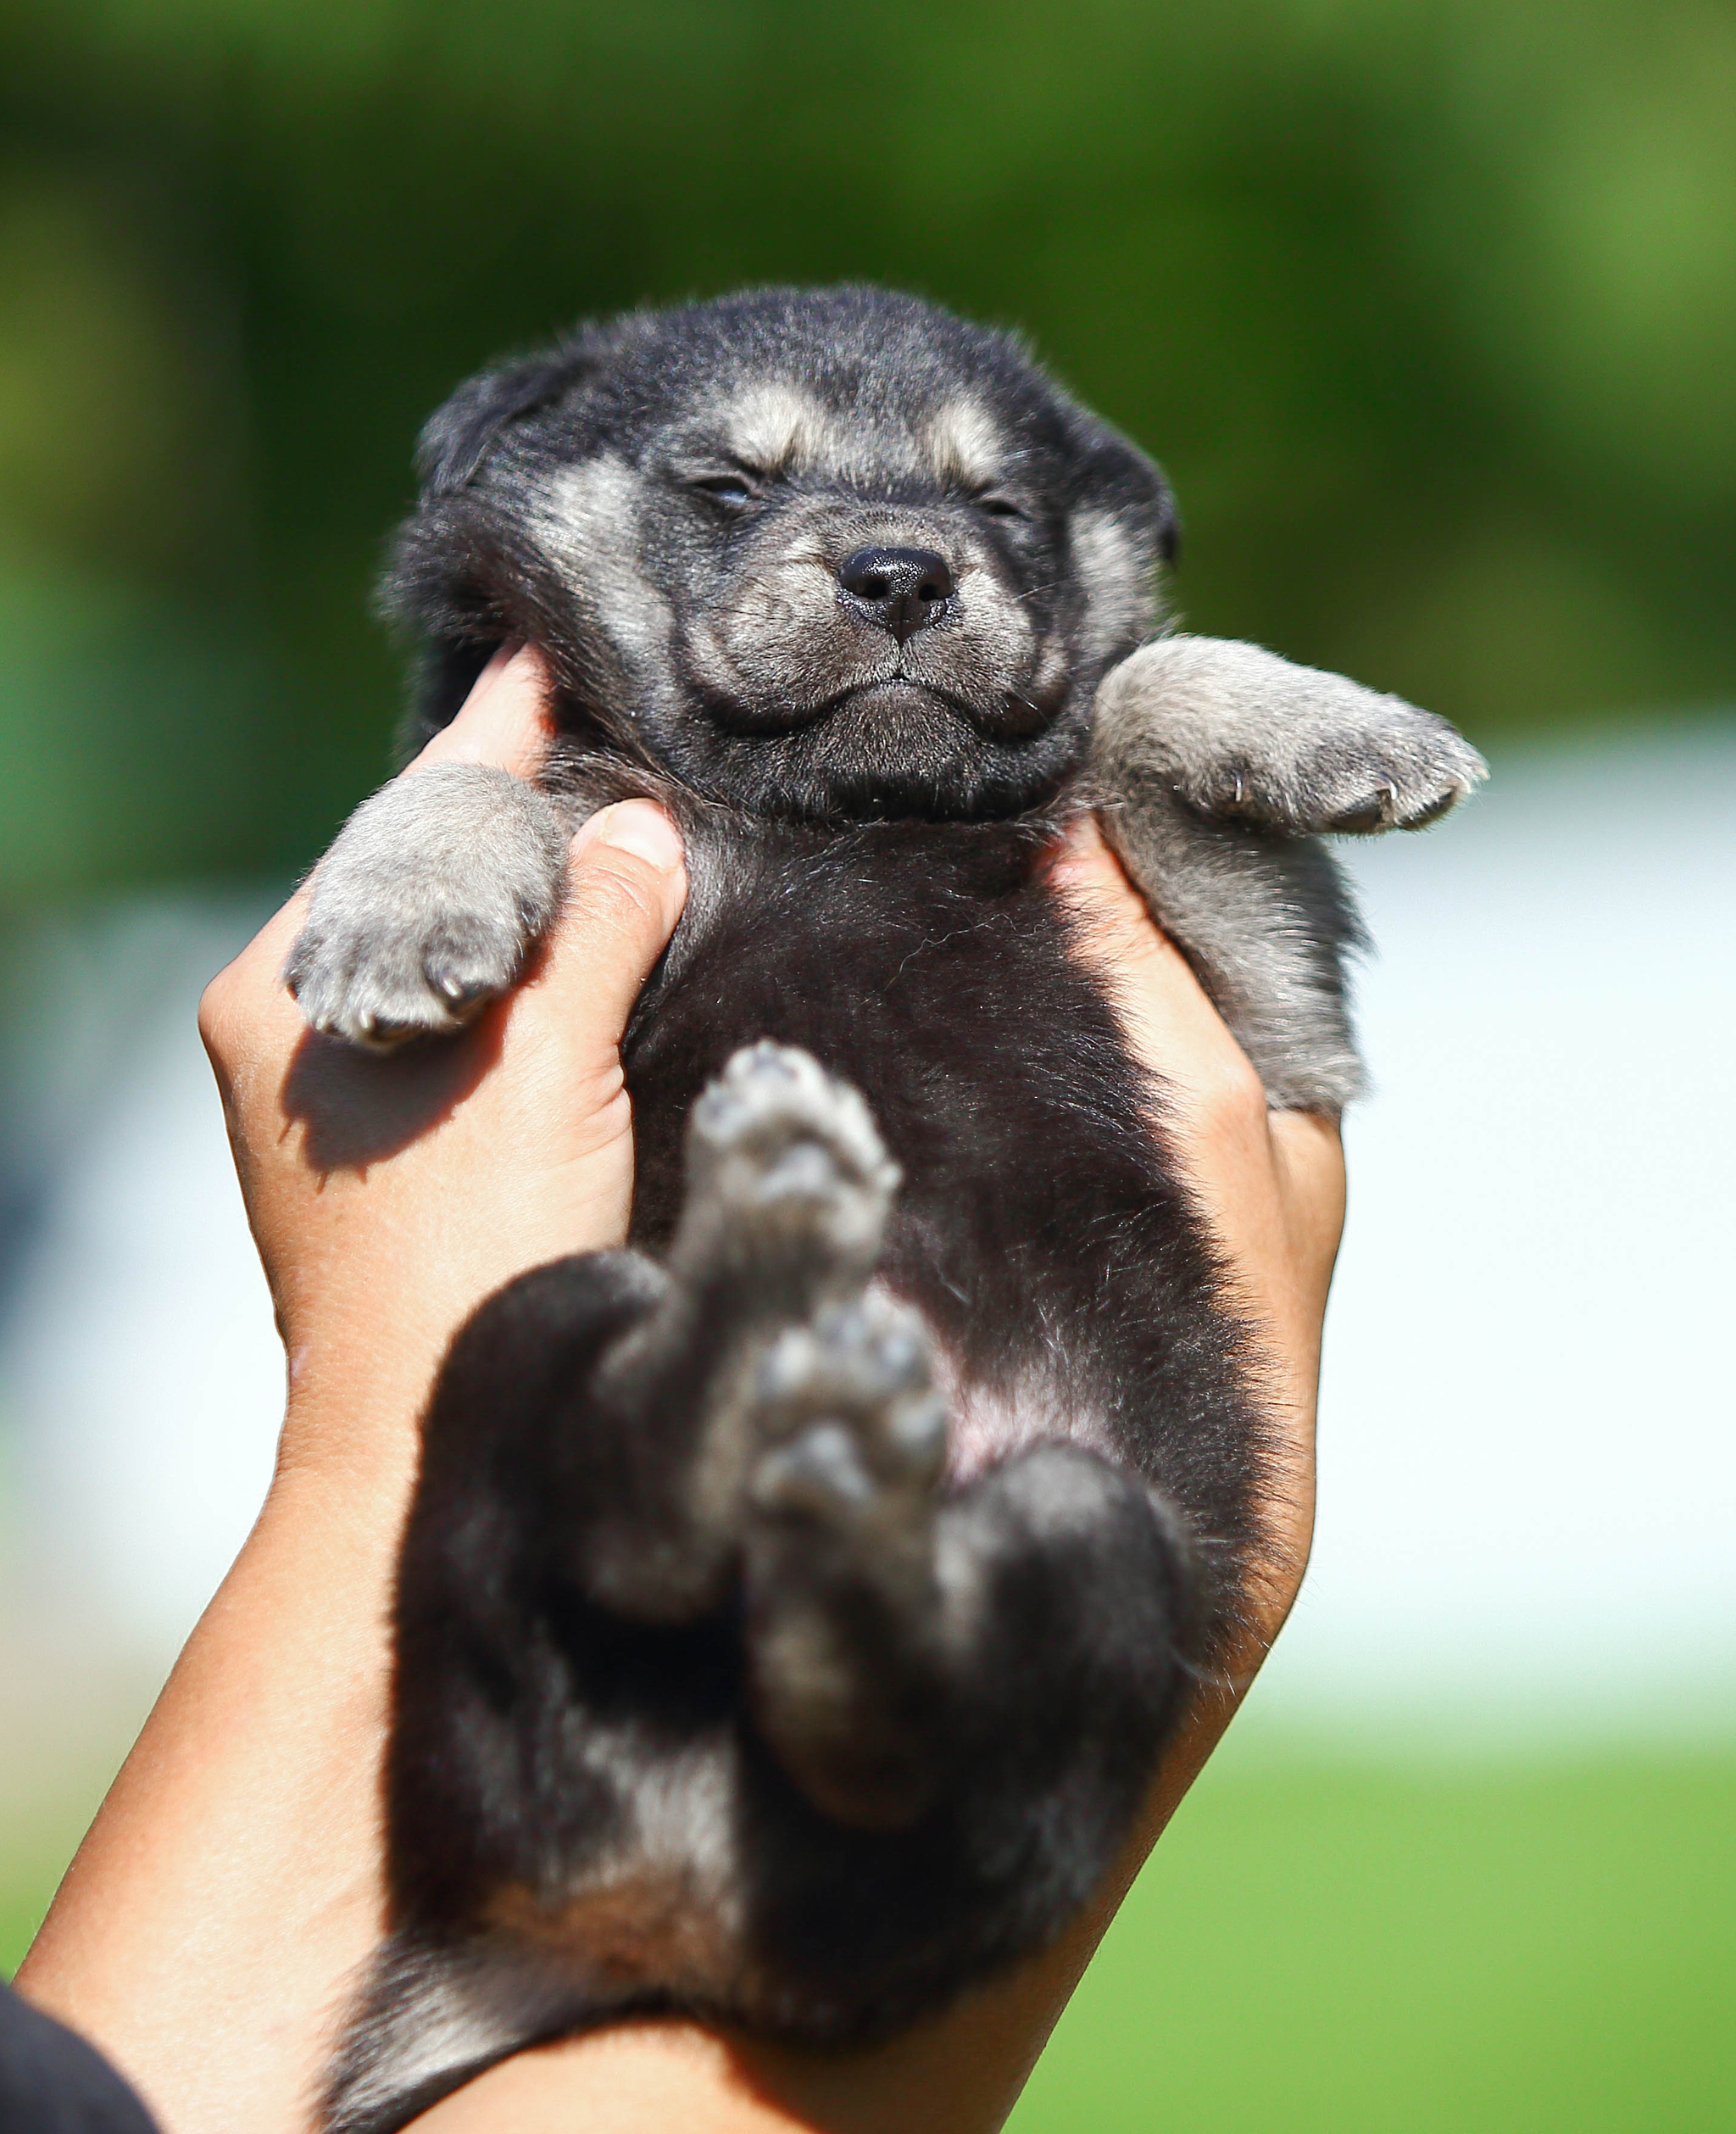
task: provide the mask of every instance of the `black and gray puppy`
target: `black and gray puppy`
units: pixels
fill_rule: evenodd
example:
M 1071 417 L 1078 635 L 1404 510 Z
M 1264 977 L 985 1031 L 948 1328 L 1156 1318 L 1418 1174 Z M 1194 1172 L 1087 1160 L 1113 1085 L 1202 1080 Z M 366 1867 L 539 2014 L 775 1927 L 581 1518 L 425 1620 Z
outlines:
M 1358 927 L 1320 833 L 1420 824 L 1482 777 L 1479 758 L 1438 719 L 1244 645 L 1159 634 L 1154 580 L 1174 540 L 1171 497 L 1153 465 L 1046 380 L 1013 343 L 908 299 L 854 289 L 765 293 L 620 320 L 467 385 L 432 421 L 388 594 L 426 642 L 420 727 L 439 727 L 502 643 L 536 644 L 554 677 L 559 740 L 537 787 L 475 766 L 426 769 L 369 801 L 324 861 L 287 977 L 317 1028 L 372 1045 L 451 1030 L 510 985 L 555 909 L 575 816 L 627 794 L 663 800 L 686 835 L 692 894 L 625 1046 L 639 1150 L 632 1250 L 573 1257 L 511 1284 L 459 1334 L 433 1401 L 398 1591 L 396 1719 L 388 1768 L 391 1926 L 327 2096 L 330 2127 L 383 2131 L 518 2045 L 632 2009 L 689 2009 L 821 2042 L 883 2033 L 1054 1936 L 1122 1843 L 1187 1688 L 1223 1653 L 1262 1562 L 1263 1437 L 1244 1341 L 1163 1139 L 1161 1095 L 1138 1067 L 1044 870 L 1060 825 L 1089 804 L 1255 1063 L 1274 1105 L 1338 1111 L 1358 1086 L 1342 967 Z

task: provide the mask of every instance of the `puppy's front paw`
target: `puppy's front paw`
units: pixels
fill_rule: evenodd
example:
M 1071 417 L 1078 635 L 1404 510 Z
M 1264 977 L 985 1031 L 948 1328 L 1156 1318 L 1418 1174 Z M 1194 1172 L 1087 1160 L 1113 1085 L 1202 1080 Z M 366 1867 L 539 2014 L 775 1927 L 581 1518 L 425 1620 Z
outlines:
M 1099 690 L 1093 756 L 1110 794 L 1129 799 L 1147 782 L 1162 784 L 1196 812 L 1293 835 L 1419 827 L 1446 811 L 1488 775 L 1483 759 L 1444 720 L 1331 673 L 1294 665 L 1255 645 L 1177 634 L 1153 641 L 1110 671 Z
M 386 1052 L 412 1038 L 448 1034 L 463 1027 L 489 1000 L 509 989 L 521 964 L 526 944 L 523 929 L 459 911 L 389 919 L 340 910 L 314 912 L 285 966 L 284 979 L 312 1028 L 371 1050 Z
M 1418 829 L 1446 813 L 1486 778 L 1488 767 L 1480 755 L 1444 721 L 1407 706 L 1394 705 L 1378 722 L 1359 732 L 1333 731 L 1312 738 L 1299 734 L 1291 750 L 1256 762 L 1227 758 L 1185 794 L 1205 813 L 1251 822 L 1294 833 L 1366 833 L 1396 828 Z
M 515 982 L 530 948 L 554 917 L 565 860 L 559 817 L 544 797 L 507 773 L 479 766 L 448 764 L 420 771 L 381 790 L 353 816 L 314 875 L 309 915 L 284 967 L 283 978 L 312 1027 L 375 1050 L 387 1050 L 409 1039 L 453 1033 Z

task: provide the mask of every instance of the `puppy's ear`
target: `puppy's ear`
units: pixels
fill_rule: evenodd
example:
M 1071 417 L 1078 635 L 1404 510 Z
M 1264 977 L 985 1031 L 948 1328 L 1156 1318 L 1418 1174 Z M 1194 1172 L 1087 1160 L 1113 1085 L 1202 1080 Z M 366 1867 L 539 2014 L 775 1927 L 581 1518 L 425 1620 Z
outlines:
M 603 352 L 590 336 L 580 336 L 548 350 L 481 373 L 463 384 L 429 421 L 418 440 L 415 465 L 426 494 L 438 496 L 462 488 L 478 471 L 493 442 L 505 427 L 556 400 L 598 363 Z
M 1111 507 L 1130 530 L 1136 529 L 1151 561 L 1172 564 L 1179 549 L 1180 521 L 1175 496 L 1161 468 L 1130 439 L 1086 410 L 1075 410 L 1075 448 L 1082 478 L 1082 499 L 1089 505 Z
M 1179 510 L 1174 493 L 1161 470 L 1155 470 L 1157 476 L 1155 492 L 1151 505 L 1155 521 L 1155 545 L 1159 560 L 1166 566 L 1173 566 L 1179 555 L 1182 530 Z

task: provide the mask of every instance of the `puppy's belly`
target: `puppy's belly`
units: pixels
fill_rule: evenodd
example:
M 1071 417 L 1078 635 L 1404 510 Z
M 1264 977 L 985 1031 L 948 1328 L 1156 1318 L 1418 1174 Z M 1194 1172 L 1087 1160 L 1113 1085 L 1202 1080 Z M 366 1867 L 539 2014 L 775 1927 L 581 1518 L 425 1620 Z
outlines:
M 971 1376 L 930 1328 L 931 1357 L 934 1381 L 948 1407 L 946 1479 L 953 1487 L 962 1487 L 1004 1460 L 1045 1443 L 1071 1444 L 1117 1463 L 1117 1449 L 1103 1416 L 1088 1402 L 1043 1370 L 1028 1368 L 1012 1375 L 1005 1385 L 990 1386 Z

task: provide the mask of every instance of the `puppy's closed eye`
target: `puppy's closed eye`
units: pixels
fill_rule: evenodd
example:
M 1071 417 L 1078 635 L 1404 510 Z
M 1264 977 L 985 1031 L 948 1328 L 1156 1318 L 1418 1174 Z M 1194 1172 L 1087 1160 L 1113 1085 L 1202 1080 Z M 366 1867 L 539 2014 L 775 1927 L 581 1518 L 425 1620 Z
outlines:
M 757 499 L 761 493 L 761 488 L 743 474 L 726 473 L 698 477 L 690 482 L 689 487 L 721 505 L 732 510 L 743 509 Z

